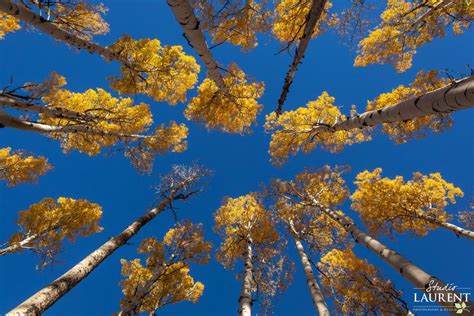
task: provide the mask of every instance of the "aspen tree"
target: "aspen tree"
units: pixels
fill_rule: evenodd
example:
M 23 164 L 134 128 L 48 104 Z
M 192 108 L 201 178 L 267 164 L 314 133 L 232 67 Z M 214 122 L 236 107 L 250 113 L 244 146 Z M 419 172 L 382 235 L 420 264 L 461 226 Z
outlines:
M 331 219 L 347 232 L 359 244 L 365 246 L 390 265 L 417 288 L 427 293 L 435 293 L 446 297 L 451 296 L 462 297 L 453 289 L 436 277 L 427 273 L 417 266 L 393 250 L 389 248 L 371 236 L 366 234 L 349 218 L 341 211 L 326 207 L 318 198 L 314 189 L 314 185 L 321 177 L 320 172 L 327 173 L 327 177 L 332 174 L 337 177 L 340 172 L 338 168 L 333 169 L 327 166 L 322 168 L 319 172 L 311 173 L 306 171 L 296 177 L 295 181 L 280 182 L 282 186 L 287 188 L 281 193 L 288 199 L 295 203 L 312 208 L 316 211 L 322 213 Z M 349 192 L 342 177 L 338 177 L 337 182 L 341 183 L 341 189 L 334 192 L 335 195 L 348 196 Z M 452 310 L 454 307 L 454 302 L 439 301 L 439 304 Z
M 407 315 L 408 311 L 407 303 L 401 299 L 401 291 L 396 289 L 391 281 L 384 278 L 378 270 L 366 260 L 358 258 L 350 248 L 344 249 L 334 249 L 328 252 L 321 258 L 319 267 L 324 275 L 321 280 L 324 289 L 326 293 L 335 295 L 336 302 L 335 309 L 339 315 Z
M 22 151 L 14 151 L 9 147 L 4 148 L 0 148 L 0 180 L 6 181 L 8 186 L 14 186 L 23 183 L 33 183 L 37 182 L 39 176 L 43 175 L 53 168 L 48 162 L 46 158 L 42 156 L 37 156 L 28 155 Z
M 474 17 L 474 9 L 470 1 L 438 0 L 416 1 L 396 0 L 388 0 L 386 9 L 381 15 L 381 23 L 365 38 L 359 43 L 359 51 L 354 66 L 366 66 L 373 63 L 386 64 L 391 63 L 398 72 L 404 72 L 412 66 L 412 58 L 418 48 L 438 37 L 445 36 L 447 28 L 452 25 L 453 34 L 462 34 L 471 24 Z
M 371 139 L 369 133 L 372 127 L 382 124 L 385 132 L 398 143 L 402 143 L 411 138 L 418 138 L 427 134 L 429 130 L 439 132 L 451 126 L 451 121 L 449 113 L 474 107 L 474 76 L 469 77 L 449 83 L 439 78 L 437 72 L 420 72 L 410 87 L 399 86 L 390 93 L 382 94 L 374 101 L 368 103 L 368 111 L 358 115 L 354 107 L 349 117 L 342 115 L 338 108 L 334 106 L 334 99 L 325 92 L 315 101 L 310 102 L 304 107 L 282 113 L 278 118 L 274 112 L 267 116 L 265 127 L 267 131 L 273 131 L 269 152 L 274 163 L 278 165 L 283 163 L 287 160 L 290 153 L 294 155 L 300 150 L 306 153 L 311 151 L 317 146 L 332 152 L 341 151 L 345 145 L 349 145 Z
M 102 209 L 98 204 L 90 202 L 86 200 L 77 200 L 70 198 L 61 197 L 56 200 L 50 198 L 46 198 L 39 202 L 32 205 L 26 210 L 20 211 L 17 222 L 20 228 L 19 232 L 14 234 L 10 239 L 7 247 L 0 249 L 0 256 L 25 250 L 32 251 L 40 256 L 41 261 L 37 268 L 41 269 L 46 265 L 52 262 L 63 247 L 63 240 L 67 239 L 73 242 L 78 236 L 86 237 L 102 231 L 102 227 L 98 226 L 102 215 Z
M 153 159 L 156 154 L 164 154 L 168 152 L 181 152 L 186 150 L 187 144 L 186 140 L 188 129 L 184 124 L 179 124 L 173 121 L 166 125 L 159 125 L 153 132 L 149 132 L 153 120 L 149 105 L 142 103 L 134 106 L 132 98 L 115 98 L 104 90 L 99 88 L 95 90 L 90 89 L 82 93 L 72 92 L 62 87 L 66 84 L 65 78 L 53 72 L 48 80 L 40 84 L 28 83 L 20 90 L 6 91 L 0 92 L 0 108 L 21 111 L 29 115 L 25 117 L 19 117 L 4 111 L 0 111 L 0 126 L 7 128 L 12 128 L 39 133 L 59 141 L 65 153 L 76 150 L 92 156 L 99 154 L 103 148 L 120 148 L 124 153 L 140 171 L 147 172 L 151 170 Z
M 272 220 L 270 212 L 263 208 L 260 198 L 257 194 L 252 193 L 236 198 L 226 198 L 216 213 L 214 230 L 220 235 L 223 241 L 218 251 L 217 260 L 227 269 L 233 269 L 239 259 L 243 261 L 244 270 L 241 277 L 242 284 L 239 302 L 238 314 L 242 316 L 250 316 L 252 312 L 252 292 L 258 290 L 267 297 L 263 302 L 267 304 L 269 298 L 285 288 L 285 280 L 290 279 L 290 266 L 281 252 L 280 237 Z
M 178 165 L 174 165 L 170 173 L 162 177 L 159 187 L 157 189 L 157 198 L 158 200 L 152 208 L 117 235 L 113 237 L 91 253 L 61 276 L 10 311 L 6 315 L 38 315 L 42 313 L 50 307 L 58 300 L 85 278 L 108 257 L 127 242 L 131 238 L 138 233 L 141 228 L 148 223 L 158 215 L 171 207 L 174 201 L 185 200 L 200 191 L 201 180 L 208 172 L 200 167 L 189 167 Z
M 440 173 L 432 173 L 427 176 L 415 171 L 413 179 L 405 182 L 403 177 L 398 176 L 393 179 L 382 178 L 382 169 L 378 168 L 373 171 L 365 171 L 358 174 L 355 183 L 357 188 L 351 197 L 352 201 L 352 208 L 359 213 L 365 225 L 370 233 L 376 235 L 382 234 L 391 235 L 395 232 L 400 233 L 410 233 L 416 236 L 425 236 L 430 231 L 440 227 L 450 230 L 458 236 L 474 239 L 474 232 L 450 223 L 452 215 L 448 214 L 445 209 L 450 203 L 454 205 L 457 196 L 462 197 L 464 192 L 442 178 Z
M 129 315 L 141 312 L 153 313 L 165 305 L 172 304 L 187 300 L 196 303 L 203 293 L 204 285 L 199 282 L 194 282 L 193 278 L 188 275 L 191 263 L 204 264 L 210 260 L 211 243 L 204 240 L 204 232 L 201 224 L 196 225 L 190 222 L 183 222 L 178 224 L 167 232 L 162 241 L 158 241 L 154 237 L 143 239 L 137 250 L 139 254 L 146 255 L 146 262 L 143 266 L 138 258 L 130 261 L 121 259 L 123 279 L 121 283 L 125 298 L 121 300 L 121 312 L 117 315 Z
M 61 23 L 46 19 L 20 2 L 15 2 L 11 0 L 0 0 L 0 10 L 49 35 L 56 39 L 79 49 L 85 49 L 91 53 L 99 54 L 108 61 L 115 60 L 121 64 L 120 76 L 111 77 L 111 87 L 121 93 L 133 94 L 142 93 L 151 97 L 156 101 L 164 101 L 174 104 L 186 101 L 186 92 L 194 87 L 197 81 L 197 75 L 200 69 L 194 58 L 185 54 L 181 46 L 162 46 L 159 40 L 143 39 L 135 40 L 126 35 L 108 47 L 104 47 L 89 40 L 89 36 L 83 36 L 84 32 L 72 32 L 66 27 L 61 27 Z M 97 19 L 87 19 L 82 22 L 79 17 L 78 23 L 85 23 L 85 28 L 94 29 Z M 75 9 L 64 9 L 74 15 L 80 13 Z M 72 18 L 67 21 L 66 25 L 74 19 Z

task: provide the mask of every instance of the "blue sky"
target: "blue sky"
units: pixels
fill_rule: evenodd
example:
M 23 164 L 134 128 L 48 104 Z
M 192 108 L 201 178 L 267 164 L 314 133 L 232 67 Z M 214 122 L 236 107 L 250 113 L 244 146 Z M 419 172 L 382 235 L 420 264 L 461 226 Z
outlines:
M 320 167 L 324 165 L 349 164 L 353 170 L 344 177 L 353 190 L 352 182 L 357 172 L 382 166 L 385 176 L 402 175 L 409 178 L 414 171 L 425 173 L 438 172 L 464 190 L 466 196 L 448 210 L 453 213 L 466 209 L 473 194 L 474 156 L 472 137 L 473 111 L 464 111 L 453 114 L 454 126 L 450 130 L 402 145 L 396 145 L 379 132 L 371 142 L 348 147 L 338 155 L 317 150 L 307 155 L 299 154 L 281 168 L 271 166 L 267 152 L 270 135 L 265 134 L 262 127 L 265 115 L 274 110 L 291 57 L 286 54 L 274 55 L 281 45 L 270 38 L 263 38 L 256 49 L 246 54 L 231 45 L 223 45 L 212 51 L 221 64 L 235 62 L 246 72 L 265 84 L 264 109 L 252 134 L 244 136 L 208 131 L 203 127 L 190 122 L 189 149 L 184 153 L 157 157 L 152 175 L 140 176 L 122 155 L 89 157 L 76 151 L 66 155 L 62 153 L 58 142 L 35 134 L 4 129 L 0 131 L 0 147 L 8 146 L 47 157 L 54 167 L 38 184 L 13 187 L 0 186 L 0 242 L 5 242 L 16 230 L 17 211 L 26 209 L 43 198 L 64 196 L 85 199 L 101 204 L 104 212 L 101 224 L 105 229 L 102 233 L 67 244 L 59 258 L 60 262 L 41 271 L 35 270 L 36 257 L 28 252 L 0 257 L 0 315 L 6 312 L 60 275 L 109 238 L 118 233 L 146 210 L 152 201 L 159 174 L 167 172 L 172 164 L 188 164 L 196 160 L 215 172 L 205 192 L 189 201 L 179 205 L 179 217 L 205 224 L 206 236 L 217 247 L 221 241 L 212 231 L 213 215 L 224 196 L 236 197 L 258 189 L 272 178 L 289 179 L 306 167 Z M 463 35 L 438 39 L 420 49 L 414 58 L 414 67 L 403 74 L 397 74 L 390 65 L 375 65 L 364 68 L 353 68 L 355 52 L 332 33 L 327 33 L 311 42 L 288 97 L 285 108 L 294 109 L 317 97 L 325 90 L 336 98 L 336 102 L 346 114 L 353 103 L 363 108 L 368 100 L 399 85 L 411 82 L 419 70 L 443 69 L 467 73 L 474 64 L 473 51 L 474 33 L 470 31 Z M 11 79 L 18 85 L 28 81 L 42 82 L 52 70 L 66 77 L 69 90 L 81 92 L 89 88 L 108 88 L 106 78 L 119 72 L 117 63 L 105 63 L 99 56 L 77 51 L 38 32 L 21 30 L 0 41 L 0 85 L 7 85 Z M 153 236 L 160 238 L 175 222 L 170 213 L 160 215 L 131 240 L 131 244 L 120 248 L 83 281 L 44 314 L 49 315 L 106 315 L 118 310 L 121 293 L 120 286 L 120 258 L 136 258 L 135 250 L 142 238 Z M 451 282 L 463 287 L 474 287 L 472 242 L 458 238 L 448 231 L 437 230 L 420 240 L 397 234 L 393 240 L 382 240 L 428 272 L 447 282 Z M 112 31 L 106 36 L 95 39 L 106 46 L 126 33 L 137 38 L 157 38 L 167 45 L 183 45 L 186 52 L 195 55 L 182 36 L 181 31 L 165 1 L 138 0 L 132 1 L 117 0 L 105 3 L 110 10 L 106 17 Z M 208 265 L 192 267 L 193 278 L 206 284 L 204 295 L 197 304 L 185 303 L 167 306 L 158 315 L 230 315 L 236 313 L 240 286 L 234 272 L 226 271 L 213 257 Z M 298 259 L 290 245 L 289 252 L 297 262 L 294 280 L 287 292 L 275 299 L 274 315 L 313 315 L 314 311 Z M 389 266 L 359 245 L 355 245 L 356 253 L 381 269 L 404 293 L 405 300 L 413 305 L 413 286 Z M 136 100 L 151 104 L 156 124 L 174 119 L 186 123 L 183 113 L 186 103 L 174 107 L 137 95 Z M 355 219 L 355 215 L 346 205 L 344 210 Z M 206 74 L 202 70 L 200 80 Z

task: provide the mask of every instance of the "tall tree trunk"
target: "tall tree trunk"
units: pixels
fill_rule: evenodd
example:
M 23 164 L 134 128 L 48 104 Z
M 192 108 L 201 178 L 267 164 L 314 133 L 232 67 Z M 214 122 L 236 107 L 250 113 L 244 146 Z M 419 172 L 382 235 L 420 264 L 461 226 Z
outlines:
M 469 230 L 458 226 L 448 222 L 439 222 L 441 223 L 437 223 L 442 227 L 445 228 L 453 232 L 458 236 L 462 236 L 468 238 L 472 240 L 474 240 L 474 231 Z
M 41 237 L 43 235 L 47 233 L 46 231 L 45 233 L 41 234 L 34 234 L 30 236 L 29 236 L 22 240 L 9 246 L 2 249 L 0 249 L 0 256 L 15 252 L 21 249 L 28 248 L 27 245 Z
M 311 297 L 314 305 L 317 311 L 318 315 L 323 316 L 329 316 L 330 314 L 328 307 L 324 299 L 323 295 L 312 270 L 311 264 L 305 252 L 302 242 L 295 236 L 293 236 L 295 243 L 296 248 L 300 257 L 306 278 L 308 287 L 310 291 Z
M 252 298 L 253 269 L 252 259 L 253 255 L 252 250 L 252 245 L 251 241 L 247 242 L 246 249 L 244 256 L 244 274 L 239 303 L 238 316 L 251 316 Z
M 200 24 L 189 1 L 190 0 L 167 0 L 167 3 L 171 9 L 176 19 L 184 31 L 184 35 L 188 42 L 188 43 L 197 53 L 207 69 L 209 78 L 212 79 L 221 90 L 225 90 L 225 84 L 216 61 L 213 57 L 211 52 L 206 42 L 204 35 L 201 30 L 199 24 Z
M 156 207 L 146 213 L 119 234 L 112 238 L 86 257 L 72 268 L 50 284 L 36 293 L 9 312 L 6 316 L 29 315 L 27 316 L 39 315 L 45 311 L 64 295 L 93 271 L 103 261 L 132 237 L 145 225 L 164 210 L 177 198 L 176 194 L 182 188 L 179 185 L 170 192 L 169 196 L 165 199 Z
M 361 231 L 357 226 L 345 218 L 345 215 L 341 215 L 334 211 L 321 205 L 317 200 L 313 198 L 313 206 L 317 207 L 336 222 L 348 232 L 358 244 L 364 245 L 388 263 L 406 279 L 416 286 L 416 288 L 428 294 L 433 294 L 442 295 L 446 298 L 455 296 L 459 297 L 461 295 L 443 282 L 434 276 L 427 273 L 393 250 L 389 248 L 377 240 Z M 438 303 L 447 308 L 451 309 L 450 313 L 453 315 L 466 315 L 464 314 L 456 314 L 454 307 L 454 303 L 444 302 L 440 300 Z M 474 306 L 471 302 L 467 302 L 470 307 Z
M 284 84 L 278 103 L 276 114 L 279 115 L 282 113 L 282 108 L 297 70 L 298 65 L 299 65 L 304 57 L 305 52 L 308 46 L 312 36 L 315 27 L 320 19 L 325 6 L 327 0 L 313 0 L 312 3 L 311 8 L 306 19 L 306 23 L 303 34 L 299 40 L 298 46 L 297 46 L 294 58 L 285 77 Z
M 387 106 L 383 108 L 366 112 L 351 117 L 326 128 L 330 131 L 348 130 L 381 124 L 408 120 L 429 115 L 437 114 L 441 113 L 446 114 L 451 112 L 474 107 L 474 75 L 455 82 L 444 87 L 404 101 L 392 106 Z M 314 128 L 321 128 L 317 123 Z
M 57 40 L 64 42 L 79 49 L 85 49 L 92 53 L 96 53 L 102 56 L 107 60 L 116 60 L 127 66 L 126 63 L 118 58 L 118 54 L 113 53 L 108 49 L 97 44 L 83 39 L 71 33 L 65 31 L 61 29 L 54 23 L 45 19 L 20 3 L 15 3 L 10 0 L 0 0 L 0 10 L 19 19 L 26 24 L 31 26 L 51 36 Z

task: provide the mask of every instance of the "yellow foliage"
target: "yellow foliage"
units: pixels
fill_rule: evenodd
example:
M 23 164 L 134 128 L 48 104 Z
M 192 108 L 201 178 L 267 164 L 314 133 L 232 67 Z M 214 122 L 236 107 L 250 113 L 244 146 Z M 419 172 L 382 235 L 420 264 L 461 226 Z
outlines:
M 369 230 L 373 234 L 386 233 L 390 234 L 394 231 L 399 233 L 410 232 L 419 236 L 426 236 L 429 231 L 438 228 L 440 224 L 448 221 L 452 216 L 446 213 L 445 208 L 451 203 L 456 203 L 455 196 L 463 196 L 462 190 L 451 183 L 445 181 L 438 172 L 425 176 L 418 172 L 413 174 L 413 179 L 405 182 L 402 176 L 398 176 L 393 179 L 381 178 L 382 169 L 378 168 L 371 172 L 365 171 L 358 174 L 355 182 L 357 189 L 351 197 L 352 201 L 352 208 L 358 212 Z
M 397 298 L 401 298 L 401 292 L 395 289 L 390 280 L 387 280 L 380 276 L 376 268 L 365 260 L 360 259 L 353 253 L 351 249 L 340 250 L 334 249 L 321 258 L 321 262 L 319 266 L 324 276 L 321 280 L 324 290 L 329 295 L 336 295 L 338 303 L 335 306 L 337 312 L 344 315 L 366 315 L 369 311 L 375 314 L 386 315 L 396 315 L 406 313 L 406 309 L 399 305 Z
M 75 1 L 69 2 L 60 2 L 49 6 L 48 11 L 54 18 L 53 22 L 65 31 L 73 34 L 85 40 L 91 40 L 94 35 L 105 34 L 109 32 L 109 27 L 108 23 L 104 21 L 102 15 L 106 14 L 108 11 L 102 3 L 96 4 L 92 4 L 81 1 Z
M 198 95 L 192 99 L 184 113 L 187 119 L 206 124 L 207 128 L 218 128 L 226 132 L 243 134 L 250 131 L 250 126 L 255 123 L 257 114 L 261 111 L 262 107 L 257 101 L 264 93 L 264 83 L 248 83 L 245 73 L 239 69 L 237 65 L 233 64 L 228 69 L 224 80 L 226 87 L 226 91 L 221 91 L 214 82 L 213 80 L 206 78 L 198 88 Z
M 200 282 L 196 282 L 189 274 L 189 263 L 194 262 L 202 264 L 207 263 L 210 257 L 211 244 L 203 239 L 202 225 L 196 225 L 188 222 L 178 225 L 167 232 L 161 243 L 154 238 L 147 238 L 142 241 L 137 251 L 138 253 L 147 255 L 145 267 L 141 263 L 139 258 L 129 261 L 122 259 L 122 274 L 125 278 L 121 283 L 125 298 L 120 302 L 123 304 L 134 299 L 138 288 L 146 290 L 147 294 L 138 304 L 138 311 L 152 313 L 165 305 L 186 301 L 197 302 L 204 291 L 204 285 Z M 151 278 L 154 278 L 154 282 L 150 283 Z M 147 281 L 150 287 L 146 286 Z
M 269 245 L 278 241 L 279 235 L 271 218 L 271 214 L 262 206 L 260 199 L 256 194 L 252 193 L 236 198 L 226 198 L 223 202 L 222 206 L 218 209 L 215 215 L 215 223 L 214 230 L 219 233 L 223 240 L 223 242 L 217 254 L 217 260 L 223 264 L 226 268 L 232 268 L 238 258 L 240 258 L 245 251 L 247 243 L 251 243 L 255 247 L 265 245 Z M 264 259 L 259 256 L 259 260 Z M 269 256 L 271 251 L 268 251 Z
M 154 39 L 155 40 L 145 39 L 135 40 L 128 36 L 124 36 L 108 48 L 117 55 L 119 58 L 127 63 L 127 66 L 121 65 L 121 77 L 111 77 L 111 88 L 123 94 L 132 94 L 142 93 L 151 97 L 156 101 L 165 101 L 173 105 L 186 101 L 186 94 L 187 90 L 192 89 L 197 81 L 200 68 L 194 57 L 184 54 L 182 46 L 161 46 L 160 40 Z
M 311 9 L 312 1 L 310 0 L 282 0 L 276 5 L 275 12 L 275 19 L 272 30 L 277 39 L 282 42 L 291 42 L 299 40 L 303 35 L 308 15 Z M 322 26 L 325 25 L 331 26 L 336 22 L 331 17 L 327 15 L 328 10 L 332 7 L 332 3 L 328 0 L 322 13 L 320 18 L 316 24 L 311 37 L 313 38 L 322 32 Z
M 0 11 L 0 41 L 4 38 L 6 34 L 20 29 L 21 28 L 18 19 L 10 15 Z
M 45 157 L 39 156 L 40 157 L 28 156 L 24 153 L 20 151 L 12 152 L 10 146 L 5 148 L 0 148 L 0 180 L 5 180 L 8 186 L 14 186 L 21 183 L 36 182 L 39 176 L 43 175 L 52 168 Z
M 341 151 L 345 146 L 369 140 L 371 139 L 366 130 L 330 131 L 327 129 L 339 120 L 345 120 L 338 107 L 334 105 L 335 98 L 330 96 L 327 92 L 323 92 L 316 101 L 312 101 L 307 103 L 306 107 L 301 107 L 292 111 L 287 111 L 278 116 L 273 112 L 266 117 L 265 129 L 270 132 L 273 131 L 269 151 L 272 162 L 277 165 L 281 165 L 287 161 L 290 154 L 296 155 L 299 150 L 305 153 L 309 152 L 319 145 L 323 149 L 327 150 L 332 153 Z
M 359 43 L 359 52 L 354 64 L 356 66 L 365 66 L 375 63 L 383 64 L 392 63 L 398 72 L 404 72 L 412 66 L 412 58 L 418 48 L 436 38 L 445 36 L 445 29 L 452 24 L 454 34 L 459 34 L 469 27 L 474 16 L 474 6 L 468 1 L 454 1 L 445 7 L 440 9 L 439 5 L 443 5 L 443 1 L 437 0 L 418 1 L 396 0 L 388 0 L 386 9 L 381 15 L 382 23 Z
M 102 209 L 100 205 L 84 200 L 76 200 L 71 198 L 59 197 L 56 202 L 53 198 L 46 198 L 39 202 L 30 206 L 28 210 L 20 211 L 17 223 L 21 228 L 21 232 L 14 234 L 10 240 L 10 244 L 14 245 L 29 237 L 33 237 L 32 241 L 22 246 L 30 247 L 42 257 L 40 268 L 53 260 L 55 256 L 61 249 L 63 244 L 63 240 L 67 238 L 73 242 L 77 236 L 86 237 L 103 230 L 99 225 L 99 221 L 102 215 Z M 23 250 L 20 246 L 19 251 Z
M 226 42 L 237 46 L 241 46 L 243 51 L 247 51 L 257 46 L 257 41 L 256 32 L 266 32 L 270 27 L 270 20 L 272 13 L 267 10 L 267 0 L 260 3 L 250 0 L 228 2 L 224 4 L 220 3 L 216 4 L 209 0 L 202 1 L 195 1 L 194 7 L 199 13 L 201 21 L 201 26 L 204 30 L 208 30 L 212 38 L 212 43 L 219 43 Z
M 413 83 L 408 87 L 401 85 L 394 89 L 390 92 L 381 94 L 373 101 L 369 101 L 367 105 L 367 111 L 383 108 L 383 107 L 395 105 L 405 100 L 418 96 L 445 86 L 450 82 L 446 79 L 440 78 L 438 71 L 419 71 Z M 452 121 L 449 114 L 439 114 L 437 115 L 429 115 L 409 120 L 383 124 L 383 131 L 389 135 L 396 143 L 404 143 L 413 138 L 418 139 L 427 135 L 429 130 L 436 133 L 440 132 L 452 126 Z

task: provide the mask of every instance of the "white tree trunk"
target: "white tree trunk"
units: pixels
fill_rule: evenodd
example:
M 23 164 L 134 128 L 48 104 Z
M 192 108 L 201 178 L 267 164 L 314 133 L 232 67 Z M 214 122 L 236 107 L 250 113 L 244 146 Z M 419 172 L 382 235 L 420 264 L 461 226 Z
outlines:
M 2 249 L 0 249 L 0 256 L 1 256 L 18 251 L 20 249 L 29 248 L 27 245 L 39 238 L 41 236 L 45 234 L 45 233 L 41 234 L 34 234 L 30 236 L 27 237 L 19 242 L 15 243 L 14 244 Z
M 184 31 L 184 35 L 190 45 L 197 53 L 207 69 L 209 78 L 212 79 L 221 90 L 225 90 L 225 86 L 223 78 L 219 70 L 217 63 L 213 57 L 211 52 L 206 42 L 204 35 L 201 30 L 199 24 L 200 24 L 189 1 L 190 0 L 167 0 L 167 3 L 171 9 L 176 19 Z
M 432 91 L 420 96 L 403 101 L 395 105 L 386 107 L 376 110 L 368 111 L 364 113 L 353 116 L 332 126 L 328 127 L 329 131 L 348 130 L 359 128 L 363 128 L 369 126 L 373 126 L 384 123 L 389 123 L 408 120 L 429 115 L 437 114 L 441 113 L 446 114 L 451 112 L 474 107 L 474 75 L 463 79 L 439 89 Z
M 277 110 L 275 111 L 277 115 L 281 114 L 283 105 L 285 101 L 299 64 L 301 63 L 312 36 L 314 29 L 320 18 L 324 9 L 327 0 L 313 0 L 312 3 L 311 8 L 306 19 L 306 23 L 304 31 L 299 41 L 292 64 L 291 64 L 284 81 L 284 85 L 278 103 Z
M 306 254 L 302 243 L 297 237 L 293 236 L 295 243 L 296 248 L 300 257 L 306 278 L 308 287 L 310 291 L 311 297 L 316 310 L 319 316 L 329 316 L 330 314 L 328 307 L 324 299 L 323 295 L 312 270 L 311 264 Z
M 118 55 L 113 53 L 109 50 L 95 43 L 82 39 L 75 35 L 61 29 L 52 22 L 45 19 L 20 3 L 15 3 L 10 0 L 0 0 L 0 10 L 19 19 L 26 24 L 31 26 L 51 36 L 57 40 L 64 42 L 79 49 L 85 49 L 92 53 L 97 53 L 99 54 L 109 61 L 114 59 L 122 63 L 124 62 L 118 59 Z
M 440 222 L 442 223 L 438 223 L 441 227 L 445 228 L 453 232 L 458 236 L 462 236 L 468 238 L 472 240 L 474 240 L 474 231 L 469 230 L 458 226 L 448 222 Z
M 253 255 L 252 250 L 252 245 L 249 241 L 246 246 L 246 250 L 244 254 L 244 274 L 239 302 L 239 306 L 238 313 L 239 316 L 251 316 L 252 298 L 253 269 L 252 258 Z
M 426 293 L 433 293 L 442 294 L 446 299 L 448 296 L 459 295 L 455 290 L 451 290 L 446 284 L 434 276 L 427 273 L 393 250 L 389 248 L 377 240 L 361 231 L 357 226 L 346 219 L 344 215 L 340 215 L 334 211 L 323 206 L 317 200 L 313 199 L 313 205 L 318 208 L 345 229 L 353 238 L 359 244 L 364 245 L 393 267 L 397 271 L 406 279 L 416 286 L 416 288 Z M 438 303 L 445 307 L 452 309 L 451 315 L 458 315 L 454 310 L 454 303 L 440 301 Z M 438 285 L 439 288 L 429 287 L 432 285 Z M 472 302 L 468 302 L 468 305 L 473 306 Z
M 165 199 L 156 207 L 146 213 L 120 233 L 106 242 L 65 273 L 50 284 L 36 293 L 9 312 L 8 311 L 7 316 L 11 316 L 26 315 L 31 316 L 40 315 L 76 285 L 86 277 L 103 261 L 115 251 L 122 246 L 142 228 L 146 224 L 168 207 L 173 200 L 180 187 L 179 186 L 170 193 L 169 197 Z

